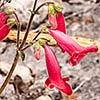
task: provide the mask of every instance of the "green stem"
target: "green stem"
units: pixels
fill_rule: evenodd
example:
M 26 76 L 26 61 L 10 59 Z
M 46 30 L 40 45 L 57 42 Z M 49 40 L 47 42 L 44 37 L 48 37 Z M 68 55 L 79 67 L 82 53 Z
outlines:
M 18 29 L 17 34 L 17 38 L 16 42 L 17 44 L 17 48 L 19 48 L 19 41 L 21 28 L 20 21 L 16 13 L 14 11 L 15 18 L 16 16 L 17 24 L 17 31 Z
M 11 68 L 9 73 L 8 74 L 8 75 L 5 80 L 0 89 L 0 94 L 1 94 L 10 80 L 11 77 L 16 66 L 19 58 L 19 55 L 17 51 L 16 50 L 16 54 Z

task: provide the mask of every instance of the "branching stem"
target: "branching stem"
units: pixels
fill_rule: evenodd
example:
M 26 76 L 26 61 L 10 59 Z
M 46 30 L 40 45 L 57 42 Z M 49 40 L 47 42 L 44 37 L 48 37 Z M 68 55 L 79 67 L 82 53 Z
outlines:
M 19 50 L 23 47 L 25 43 L 28 36 L 29 31 L 33 20 L 33 18 L 35 14 L 31 13 L 30 19 L 27 27 L 26 32 L 23 39 L 22 43 L 19 48 Z M 38 0 L 35 0 L 35 1 L 32 12 L 35 12 L 35 8 Z
M 15 57 L 11 68 L 5 80 L 0 89 L 0 94 L 1 94 L 10 80 L 11 77 L 18 62 L 19 56 L 18 50 L 22 50 L 23 47 L 27 39 L 30 28 L 33 20 L 33 18 L 36 13 L 36 12 L 38 12 L 39 9 L 43 6 L 50 3 L 51 4 L 53 4 L 53 2 L 46 2 L 42 4 L 35 10 L 36 6 L 38 0 L 35 0 L 35 3 L 34 3 L 32 12 L 35 12 L 35 13 L 31 13 L 31 14 L 27 28 L 22 42 L 20 46 L 19 45 L 20 29 L 20 24 L 16 27 L 18 27 L 17 40 L 17 48 Z M 15 16 L 17 21 L 19 22 L 17 23 L 20 23 L 18 18 L 16 14 L 16 13 L 14 13 Z M 37 34 L 35 38 L 32 40 L 35 41 L 38 36 L 38 35 L 41 33 Z

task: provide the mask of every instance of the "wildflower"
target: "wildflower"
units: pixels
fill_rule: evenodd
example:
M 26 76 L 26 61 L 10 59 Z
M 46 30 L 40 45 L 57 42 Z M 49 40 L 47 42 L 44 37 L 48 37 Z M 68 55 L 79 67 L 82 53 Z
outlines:
M 69 61 L 69 64 L 73 66 L 79 63 L 80 61 L 87 53 L 92 52 L 97 52 L 98 51 L 98 47 L 96 45 L 90 46 L 85 48 L 81 46 L 71 38 L 70 37 L 66 35 L 62 32 L 58 30 L 52 30 L 50 29 L 48 30 L 51 36 L 56 40 L 58 44 L 62 49 L 68 53 L 69 53 L 69 54 L 71 57 Z
M 45 84 L 50 88 L 54 88 L 55 87 L 59 89 L 61 91 L 68 95 L 71 95 L 72 94 L 72 90 L 70 85 L 66 82 L 67 80 L 68 82 L 69 78 L 62 78 L 60 71 L 60 68 L 54 53 L 50 48 L 48 48 L 50 47 L 45 44 L 44 46 L 45 54 L 47 68 L 49 76 L 50 77 L 46 80 Z
M 40 58 L 40 50 L 37 50 L 35 51 L 34 52 L 35 57 L 38 61 Z

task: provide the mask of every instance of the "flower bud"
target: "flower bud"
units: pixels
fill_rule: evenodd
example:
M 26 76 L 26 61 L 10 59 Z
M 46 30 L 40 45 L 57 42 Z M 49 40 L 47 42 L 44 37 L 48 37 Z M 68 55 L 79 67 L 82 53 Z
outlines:
M 35 57 L 38 61 L 40 58 L 40 50 L 37 50 L 35 51 L 34 52 Z
M 34 54 L 36 59 L 39 60 L 40 58 L 40 46 L 39 42 L 36 42 L 34 46 Z
M 6 12 L 1 12 L 0 15 L 0 41 L 4 39 L 9 33 L 11 26 L 10 28 L 9 24 L 5 23 L 7 22 L 7 18 L 9 17 L 6 16 Z

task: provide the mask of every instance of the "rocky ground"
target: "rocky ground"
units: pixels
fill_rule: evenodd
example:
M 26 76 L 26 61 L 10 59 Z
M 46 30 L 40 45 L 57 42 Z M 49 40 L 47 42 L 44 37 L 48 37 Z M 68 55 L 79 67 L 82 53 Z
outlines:
M 34 57 L 34 52 L 32 48 L 28 48 L 25 52 L 26 53 L 26 57 L 25 61 L 21 61 L 21 59 L 20 59 L 14 72 L 10 82 L 7 86 L 5 90 L 0 97 L 0 100 L 67 100 L 62 98 L 62 94 L 56 89 L 52 89 L 52 90 L 49 89 L 44 86 L 44 83 L 47 77 L 48 77 L 46 69 L 44 53 L 43 49 L 41 47 L 41 58 L 38 62 Z M 75 100 L 100 100 L 100 55 L 95 53 L 89 54 L 84 57 L 79 64 L 74 67 L 71 67 L 68 63 L 69 56 L 65 53 L 61 53 L 61 50 L 58 48 L 53 48 L 57 56 L 59 63 L 61 67 L 61 71 L 63 76 L 67 76 L 70 77 L 70 82 L 72 86 L 73 90 L 77 92 L 78 96 Z M 99 36 L 100 28 L 100 5 L 99 0 L 63 0 L 62 5 L 64 9 L 63 10 L 66 22 L 66 27 L 68 35 L 73 36 L 80 36 L 93 39 L 100 40 L 100 34 Z M 0 42 L 0 85 L 2 84 L 6 76 L 9 71 L 15 55 L 15 45 L 14 43 L 4 42 Z M 27 21 L 29 17 L 29 10 L 33 0 L 16 0 L 12 0 L 12 2 L 9 6 L 16 8 L 16 10 L 23 24 L 23 29 L 26 27 Z M 45 22 L 49 22 L 47 20 L 47 11 L 45 6 L 41 11 L 40 10 L 41 15 L 36 16 L 33 22 L 32 27 L 32 32 L 34 28 L 36 32 Z M 39 0 L 39 4 L 44 1 L 46 0 Z M 23 3 L 23 2 L 27 2 L 28 3 Z M 76 88 L 79 87 L 79 89 Z M 79 85 L 81 84 L 82 86 Z

